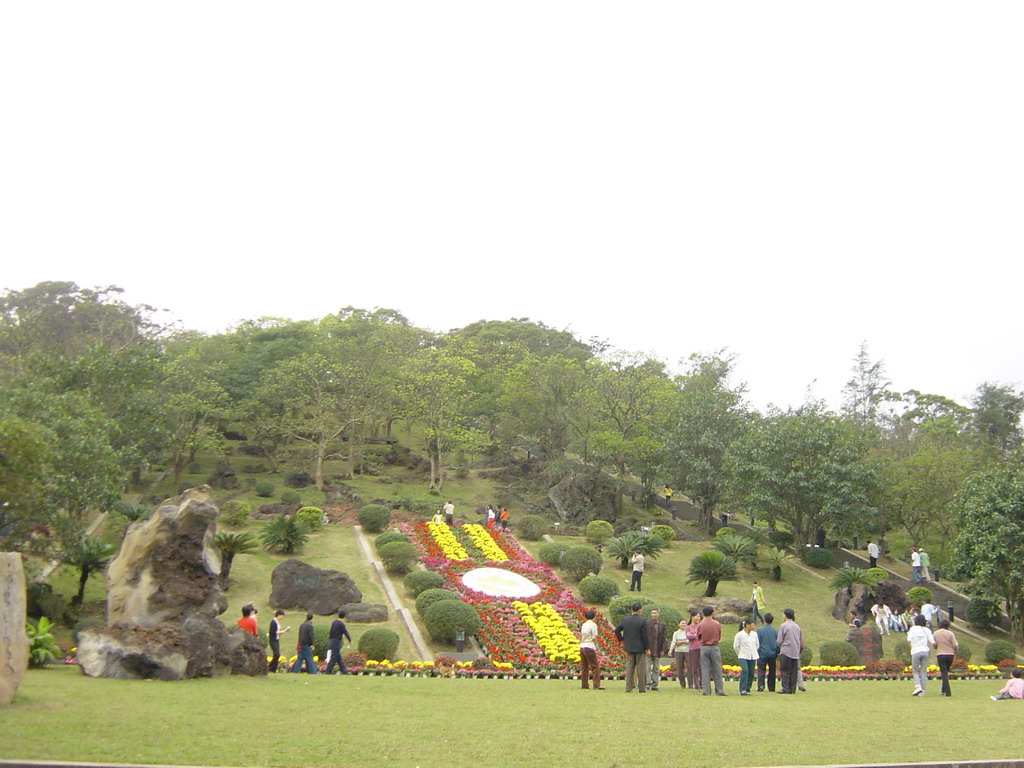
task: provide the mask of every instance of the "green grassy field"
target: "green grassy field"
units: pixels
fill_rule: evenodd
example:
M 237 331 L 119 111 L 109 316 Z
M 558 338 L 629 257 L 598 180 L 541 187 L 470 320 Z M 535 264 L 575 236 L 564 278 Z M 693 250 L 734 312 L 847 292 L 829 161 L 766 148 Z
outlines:
M 924 698 L 911 698 L 911 682 L 808 682 L 808 693 L 785 697 L 766 693 L 740 698 L 735 683 L 727 684 L 728 698 L 704 698 L 668 685 L 656 693 L 624 694 L 621 681 L 608 681 L 606 691 L 581 691 L 577 681 L 525 681 L 281 675 L 264 678 L 218 678 L 170 683 L 92 679 L 71 667 L 29 672 L 13 704 L 0 711 L 0 758 L 254 766 L 347 766 L 441 767 L 592 768 L 599 766 L 676 766 L 708 767 L 956 760 L 1019 757 L 1022 703 L 989 701 L 1001 685 L 998 681 L 955 682 L 953 698 L 938 697 L 935 683 Z M 886 745 L 881 754 L 876 748 L 878 735 Z

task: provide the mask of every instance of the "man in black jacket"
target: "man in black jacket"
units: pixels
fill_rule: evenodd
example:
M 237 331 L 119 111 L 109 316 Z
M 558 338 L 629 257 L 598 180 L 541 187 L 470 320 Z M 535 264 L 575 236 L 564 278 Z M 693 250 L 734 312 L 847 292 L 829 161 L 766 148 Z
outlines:
M 630 605 L 631 614 L 625 617 L 615 629 L 615 634 L 618 640 L 623 643 L 624 649 L 627 656 L 625 675 L 626 692 L 631 692 L 634 685 L 634 681 L 640 693 L 646 692 L 646 670 L 648 662 L 649 648 L 646 623 L 641 615 L 642 603 L 635 602 Z
M 341 646 L 343 637 L 348 638 L 350 645 L 352 644 L 352 639 L 348 632 L 345 624 L 343 620 L 346 615 L 345 610 L 339 610 L 337 619 L 332 622 L 329 632 L 329 643 L 330 657 L 324 670 L 324 674 L 330 674 L 336 662 L 341 674 L 349 674 L 341 657 Z
M 317 670 L 313 660 L 313 654 L 314 634 L 312 622 L 313 618 L 313 613 L 307 613 L 305 621 L 300 624 L 298 635 L 298 654 L 291 671 L 296 674 L 301 671 L 303 663 L 305 661 L 307 674 L 316 674 Z

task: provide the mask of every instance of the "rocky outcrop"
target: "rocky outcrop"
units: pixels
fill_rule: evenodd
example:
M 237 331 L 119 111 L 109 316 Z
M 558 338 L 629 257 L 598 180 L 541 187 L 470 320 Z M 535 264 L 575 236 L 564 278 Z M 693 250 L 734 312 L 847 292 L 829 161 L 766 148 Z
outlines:
M 752 602 L 734 598 L 707 598 L 703 597 L 692 601 L 687 609 L 701 612 L 705 606 L 711 606 L 714 611 L 714 618 L 724 625 L 738 624 L 741 618 L 752 616 Z
M 29 656 L 29 648 L 25 632 L 26 606 L 25 577 L 20 553 L 4 552 L 0 554 L 0 705 L 8 704 L 13 698 L 25 673 Z
M 352 579 L 346 574 L 338 571 L 318 569 L 292 557 L 278 565 L 272 573 L 272 590 L 269 600 L 270 607 L 311 612 L 320 615 L 330 615 L 351 604 L 360 603 L 362 595 Z
M 212 502 L 207 486 L 191 489 L 159 506 L 147 520 L 136 522 L 127 531 L 120 552 L 107 569 L 107 627 L 82 631 L 76 653 L 82 670 L 90 676 L 171 680 L 227 674 L 266 674 L 265 655 L 258 640 L 235 628 L 227 629 L 217 618 L 228 605 L 218 583 L 220 555 L 213 542 L 218 511 Z
M 358 623 L 365 623 L 386 622 L 388 619 L 388 610 L 387 606 L 378 604 L 350 603 L 342 606 L 341 608 L 346 611 L 346 621 Z
M 878 630 L 872 623 L 858 627 L 851 627 L 845 640 L 852 644 L 857 651 L 860 664 L 881 660 L 883 654 L 882 639 Z

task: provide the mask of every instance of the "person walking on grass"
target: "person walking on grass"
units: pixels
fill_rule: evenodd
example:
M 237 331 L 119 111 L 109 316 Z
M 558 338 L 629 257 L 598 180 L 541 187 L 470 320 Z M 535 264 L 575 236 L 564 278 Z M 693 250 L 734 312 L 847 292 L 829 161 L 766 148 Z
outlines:
M 959 648 L 955 635 L 949 628 L 950 624 L 948 620 L 943 619 L 938 622 L 938 628 L 933 634 L 937 657 L 937 662 L 941 677 L 941 695 L 947 697 L 951 696 L 949 681 L 949 674 L 952 663 Z
M 580 635 L 581 684 L 582 689 L 587 690 L 592 677 L 593 690 L 605 690 L 601 685 L 601 669 L 597 654 L 597 647 L 598 627 L 594 620 L 597 612 L 593 609 L 589 609 L 584 614 L 585 620 L 581 626 Z
M 795 613 L 793 609 L 787 608 L 783 610 L 785 619 L 778 631 L 777 639 L 779 648 L 781 687 L 780 694 L 795 694 L 796 690 L 799 685 L 800 658 L 803 646 L 802 630 L 795 621 Z
M 668 652 L 673 659 L 677 680 L 681 688 L 685 689 L 687 685 L 688 675 L 689 639 L 687 635 L 687 623 L 685 619 L 681 619 L 676 630 L 672 635 Z
M 764 622 L 757 630 L 759 643 L 758 650 L 757 673 L 757 689 L 760 693 L 766 689 L 770 692 L 776 692 L 776 667 L 779 650 L 777 641 L 778 631 L 773 625 L 774 617 L 772 613 L 765 613 Z
M 632 576 L 629 591 L 634 591 L 634 587 L 637 592 L 641 591 L 642 582 L 645 566 L 645 559 L 643 554 L 638 550 L 633 553 L 631 561 L 632 567 Z
M 346 627 L 344 620 L 346 613 L 344 610 L 339 610 L 337 616 L 339 617 L 332 622 L 329 632 L 329 643 L 330 657 L 324 670 L 325 674 L 330 674 L 336 662 L 338 666 L 340 674 L 345 675 L 348 673 L 341 655 L 341 649 L 343 638 L 347 638 L 351 647 L 352 639 Z
M 763 592 L 757 581 L 752 581 L 752 593 L 751 598 L 753 619 L 756 622 L 761 620 L 767 607 Z
M 298 653 L 294 664 L 291 671 L 295 673 L 301 672 L 304 662 L 307 674 L 317 674 L 317 669 L 314 663 L 313 653 L 314 637 L 314 631 L 312 622 L 314 617 L 312 613 L 307 613 L 305 621 L 300 624 L 298 635 Z
M 642 604 L 638 602 L 633 602 L 630 607 L 631 613 L 624 618 L 614 630 L 616 638 L 622 643 L 627 657 L 625 671 L 625 692 L 631 692 L 635 685 L 640 693 L 646 692 L 646 671 L 648 663 L 648 657 L 650 653 L 646 629 L 646 623 L 641 615 Z
M 741 673 L 739 681 L 739 691 L 741 696 L 750 695 L 750 690 L 755 674 L 756 665 L 759 654 L 759 638 L 754 626 L 754 620 L 748 618 L 743 620 L 742 627 L 735 635 L 733 644 L 741 669 Z
M 268 673 L 276 673 L 278 668 L 280 655 L 280 635 L 288 631 L 291 627 L 281 628 L 281 621 L 286 614 L 283 610 L 277 609 L 270 623 L 268 631 L 268 636 L 272 659 L 269 661 Z
M 907 640 L 910 644 L 912 662 L 911 667 L 915 683 L 915 687 L 912 696 L 924 696 L 926 687 L 928 659 L 931 648 L 936 645 L 931 630 L 927 628 L 924 616 L 919 614 L 914 621 L 914 626 L 907 632 Z
M 657 691 L 660 680 L 660 659 L 664 654 L 666 639 L 666 626 L 660 619 L 660 611 L 656 608 L 652 608 L 646 627 L 650 655 L 649 659 L 648 686 L 650 690 Z
M 708 697 L 711 693 L 711 681 L 714 680 L 716 696 L 725 696 L 720 647 L 721 633 L 721 624 L 713 618 L 713 608 L 708 606 L 703 609 L 703 618 L 698 627 L 697 635 L 700 642 L 701 677 L 703 684 L 703 695 Z

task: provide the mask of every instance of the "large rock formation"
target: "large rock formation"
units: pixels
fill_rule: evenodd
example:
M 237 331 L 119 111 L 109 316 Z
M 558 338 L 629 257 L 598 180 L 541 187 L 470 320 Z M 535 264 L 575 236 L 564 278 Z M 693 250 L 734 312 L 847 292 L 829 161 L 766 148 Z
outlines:
M 872 623 L 858 627 L 851 627 L 845 640 L 855 646 L 861 664 L 880 660 L 883 654 L 882 639 L 878 630 Z
M 332 614 L 351 603 L 360 603 L 362 594 L 348 574 L 333 570 L 318 569 L 292 557 L 278 565 L 272 573 L 272 592 L 269 599 L 270 607 L 311 612 L 320 615 Z
M 737 624 L 743 618 L 752 616 L 753 607 L 751 602 L 735 598 L 710 598 L 703 597 L 692 600 L 687 610 L 701 612 L 705 606 L 711 606 L 714 611 L 714 618 L 726 626 Z
M 20 553 L 0 552 L 0 706 L 9 703 L 16 692 L 24 675 L 28 662 L 29 652 L 28 641 L 25 633 L 26 607 L 25 577 Z
M 388 610 L 387 606 L 380 604 L 350 603 L 340 607 L 346 611 L 346 621 L 357 623 L 365 623 L 384 622 L 388 620 Z
M 128 529 L 119 553 L 107 570 L 108 589 L 107 616 L 108 627 L 83 631 L 80 635 L 77 656 L 83 671 L 90 676 L 173 679 L 230 674 L 266 674 L 265 654 L 258 639 L 237 629 L 228 630 L 217 618 L 228 606 L 219 584 L 220 555 L 213 542 L 218 511 L 210 497 L 209 488 L 204 486 L 187 491 L 157 508 L 147 520 L 136 522 Z

